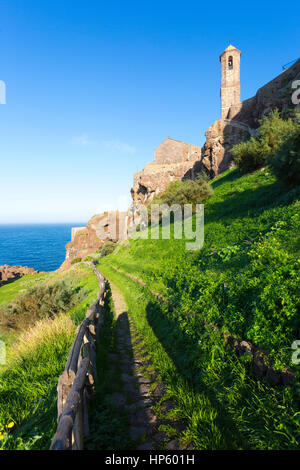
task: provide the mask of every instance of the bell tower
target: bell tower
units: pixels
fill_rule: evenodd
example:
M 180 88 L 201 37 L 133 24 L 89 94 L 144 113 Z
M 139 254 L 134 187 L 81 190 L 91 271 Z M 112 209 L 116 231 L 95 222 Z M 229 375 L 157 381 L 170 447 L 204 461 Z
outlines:
M 240 109 L 240 61 L 241 51 L 237 49 L 230 44 L 220 56 L 221 68 L 221 119 L 231 119 Z

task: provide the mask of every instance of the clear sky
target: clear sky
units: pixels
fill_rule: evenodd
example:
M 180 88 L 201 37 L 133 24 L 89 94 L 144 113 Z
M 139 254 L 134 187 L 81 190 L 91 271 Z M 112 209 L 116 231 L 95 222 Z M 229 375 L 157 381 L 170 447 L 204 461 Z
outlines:
M 7 90 L 6 105 L 0 105 L 0 143 L 1 147 L 0 188 L 1 194 L 0 223 L 87 221 L 91 216 L 104 210 L 128 206 L 133 174 L 154 158 L 153 151 L 167 136 L 202 146 L 205 131 L 220 115 L 220 77 L 219 54 L 231 43 L 242 51 L 241 65 L 242 99 L 250 98 L 259 87 L 280 73 L 282 65 L 300 56 L 299 4 L 261 1 L 243 2 L 158 1 L 46 0 L 0 0 L 0 79 L 6 83 Z

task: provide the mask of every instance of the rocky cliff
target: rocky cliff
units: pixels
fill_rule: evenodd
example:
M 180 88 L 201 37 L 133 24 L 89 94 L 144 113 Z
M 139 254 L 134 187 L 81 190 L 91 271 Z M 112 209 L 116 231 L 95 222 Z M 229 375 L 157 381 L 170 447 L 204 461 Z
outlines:
M 32 268 L 21 266 L 16 266 L 2 265 L 4 266 L 0 266 L 0 286 L 14 281 L 20 278 L 25 275 L 32 274 L 37 274 L 40 272 Z

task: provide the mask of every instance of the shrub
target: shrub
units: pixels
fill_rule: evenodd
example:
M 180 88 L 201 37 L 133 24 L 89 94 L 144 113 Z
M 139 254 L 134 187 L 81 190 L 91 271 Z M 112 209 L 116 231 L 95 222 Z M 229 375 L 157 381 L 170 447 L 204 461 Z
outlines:
M 208 182 L 206 176 L 202 175 L 195 180 L 187 180 L 182 182 L 178 181 L 172 182 L 163 193 L 159 195 L 153 199 L 152 204 L 167 204 L 171 206 L 176 203 L 182 207 L 186 204 L 193 204 L 193 213 L 196 209 L 196 204 L 202 204 L 213 195 L 213 190 L 211 186 Z M 150 214 L 151 208 L 151 204 L 148 210 Z
M 275 154 L 270 163 L 273 171 L 277 178 L 282 181 L 284 185 L 288 187 L 295 186 L 300 184 L 300 116 L 298 115 L 295 122 L 295 130 L 293 133 L 282 146 L 279 147 Z
M 295 131 L 295 124 L 292 119 L 285 120 L 281 118 L 278 110 L 273 110 L 268 116 L 264 116 L 260 122 L 260 126 L 256 135 L 251 137 L 248 141 L 235 145 L 231 151 L 234 157 L 236 163 L 242 171 L 247 172 L 253 171 L 269 163 L 270 159 L 274 156 L 279 147 L 283 145 Z
M 88 256 L 84 258 L 84 260 L 85 262 L 92 261 L 95 259 L 91 256 Z
M 47 286 L 39 286 L 29 289 L 24 293 L 19 295 L 10 304 L 4 304 L 0 306 L 0 325 L 5 328 L 23 329 L 25 327 L 33 324 L 38 320 L 46 318 L 54 318 L 58 313 L 62 313 L 73 307 L 78 299 L 78 297 L 73 288 L 67 286 L 65 282 L 57 282 Z
M 71 261 L 71 265 L 73 265 L 82 261 L 82 258 L 80 257 L 79 257 L 75 258 L 75 259 Z
M 99 249 L 99 252 L 101 256 L 102 257 L 106 256 L 110 254 L 115 250 L 116 244 L 117 243 L 107 240 L 104 245 Z

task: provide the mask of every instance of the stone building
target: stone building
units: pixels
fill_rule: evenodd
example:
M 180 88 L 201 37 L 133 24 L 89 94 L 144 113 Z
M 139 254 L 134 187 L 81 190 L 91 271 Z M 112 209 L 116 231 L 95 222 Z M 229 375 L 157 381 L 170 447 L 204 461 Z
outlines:
M 173 139 L 168 137 L 155 149 L 154 154 L 154 160 L 156 164 L 172 164 L 181 163 L 194 160 L 194 161 L 201 158 L 201 147 Z
M 240 96 L 241 92 L 240 75 L 240 63 L 241 51 L 237 49 L 230 44 L 220 56 L 221 68 L 221 119 L 231 119 L 240 111 L 241 105 Z
M 133 202 L 139 204 L 147 204 L 151 202 L 155 196 L 165 190 L 170 183 L 174 181 L 179 181 L 193 178 L 202 169 L 197 166 L 201 165 L 200 161 L 202 153 L 202 148 L 198 146 L 190 144 L 168 137 L 154 150 L 154 162 L 147 163 L 142 171 L 135 174 L 133 185 L 131 191 Z
M 65 260 L 59 269 L 61 271 L 70 268 L 74 259 L 79 258 L 85 259 L 84 258 L 92 253 L 96 252 L 107 240 L 116 242 L 116 241 L 127 238 L 127 212 L 109 211 L 93 216 L 85 227 L 76 227 L 72 228 L 72 237 L 70 242 L 66 246 L 66 255 Z

